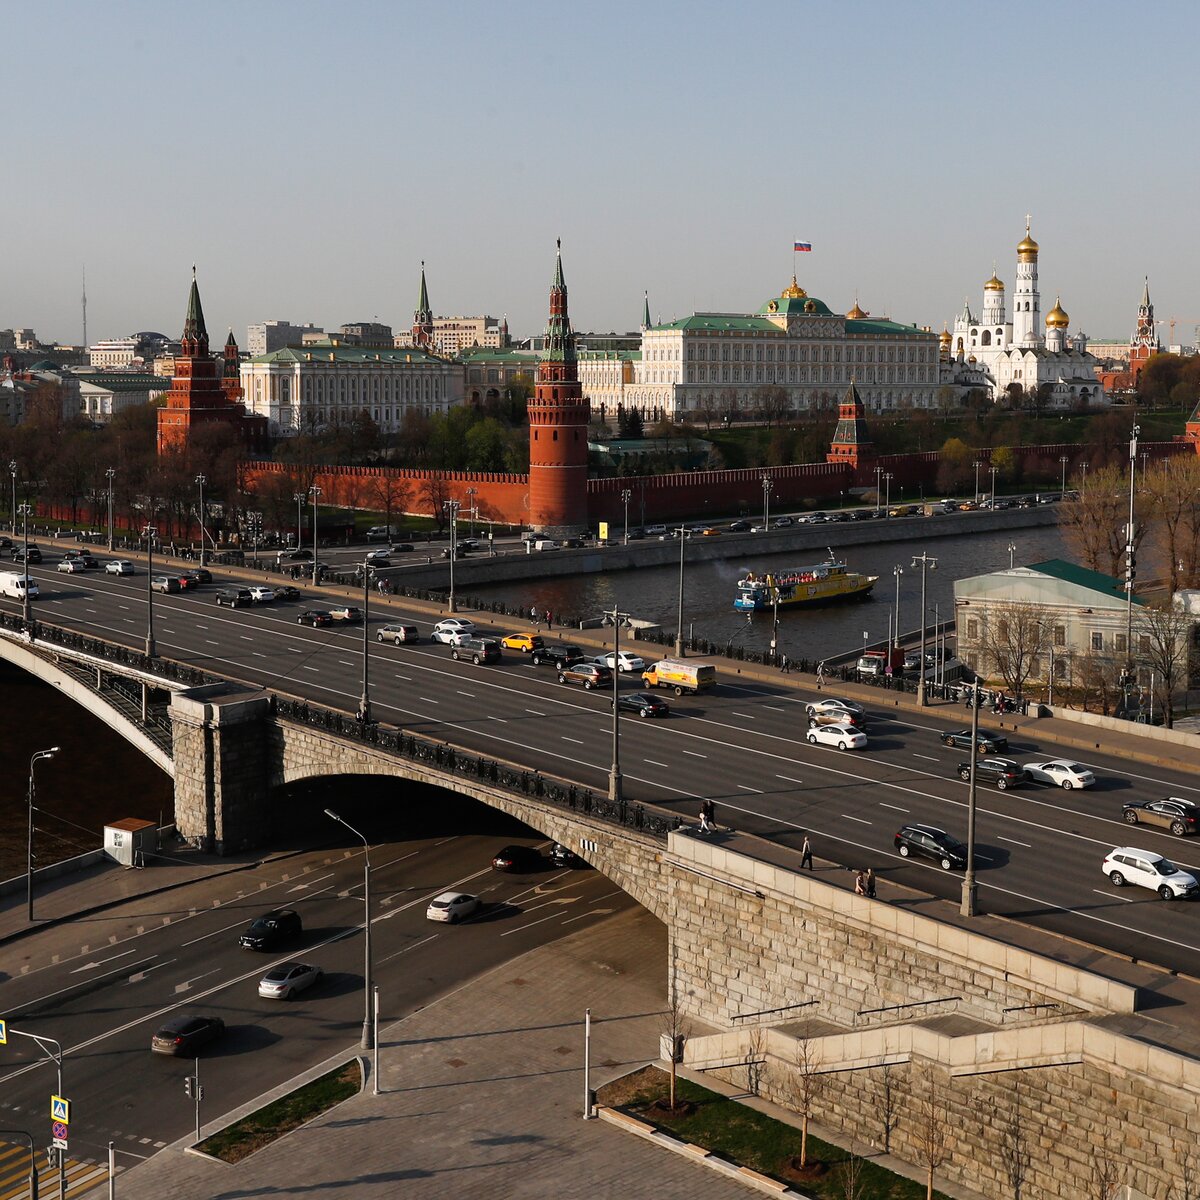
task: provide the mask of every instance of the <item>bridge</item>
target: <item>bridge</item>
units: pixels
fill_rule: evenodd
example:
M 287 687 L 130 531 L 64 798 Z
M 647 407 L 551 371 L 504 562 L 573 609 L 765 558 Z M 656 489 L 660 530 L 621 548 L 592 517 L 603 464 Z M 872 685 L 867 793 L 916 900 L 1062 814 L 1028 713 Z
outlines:
M 298 629 L 288 611 L 220 613 L 198 599 L 164 597 L 160 639 L 169 652 L 152 660 L 135 648 L 136 629 L 121 638 L 119 604 L 134 597 L 121 580 L 105 581 L 111 600 L 91 621 L 71 596 L 28 631 L 15 616 L 0 613 L 0 654 L 59 687 L 105 720 L 173 776 L 179 830 L 218 854 L 269 841 L 273 793 L 310 778 L 388 776 L 397 779 L 396 804 L 414 803 L 408 784 L 447 788 L 510 814 L 572 848 L 663 921 L 669 934 L 669 987 L 679 1019 L 692 1028 L 681 1052 L 688 1063 L 743 1084 L 788 1102 L 800 1055 L 814 1055 L 827 1079 L 821 1118 L 878 1144 L 871 1122 L 886 1104 L 905 1116 L 892 1137 L 892 1151 L 915 1161 L 923 1080 L 980 1117 L 979 1131 L 964 1137 L 947 1174 L 971 1186 L 1001 1178 L 1004 1129 L 1021 1108 L 1057 1130 L 1057 1149 L 1034 1167 L 1046 1194 L 1069 1194 L 1084 1164 L 1108 1139 L 1099 1112 L 1138 1132 L 1149 1177 L 1166 1179 L 1179 1150 L 1169 1132 L 1179 1118 L 1180 1093 L 1200 1095 L 1200 1064 L 1141 1014 L 1153 977 L 990 916 L 969 923 L 937 899 L 940 872 L 896 871 L 876 901 L 854 895 L 843 870 L 799 871 L 797 835 L 811 828 L 826 856 L 847 854 L 828 818 L 828 805 L 865 824 L 879 793 L 919 818 L 918 797 L 936 793 L 928 773 L 901 768 L 919 728 L 875 736 L 883 763 L 797 745 L 793 699 L 779 686 L 744 676 L 665 722 L 625 722 L 626 800 L 609 801 L 603 786 L 608 712 L 604 698 L 569 692 L 528 664 L 493 670 L 448 661 L 443 647 L 375 647 L 378 725 L 351 716 L 361 662 L 352 657 L 362 631 Z M 704 840 L 677 826 L 703 795 L 715 796 L 740 829 Z M 1163 904 L 1125 911 L 1139 954 L 1160 935 Z M 1057 799 L 1038 808 L 1042 826 L 1053 835 Z M 1071 915 L 1067 904 L 1041 919 L 1047 930 Z M 1017 874 L 1009 891 L 1027 908 Z

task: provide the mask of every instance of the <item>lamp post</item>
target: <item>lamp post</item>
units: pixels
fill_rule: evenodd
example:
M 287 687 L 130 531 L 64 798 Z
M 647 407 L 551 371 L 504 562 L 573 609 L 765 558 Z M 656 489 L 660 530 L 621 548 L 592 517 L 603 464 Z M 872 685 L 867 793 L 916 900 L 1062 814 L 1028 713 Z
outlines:
M 684 657 L 683 639 L 684 583 L 685 547 L 688 534 L 686 527 L 681 525 L 674 531 L 680 542 L 680 554 L 678 600 L 677 631 L 675 643 L 675 655 L 679 658 Z
M 890 488 L 891 482 L 894 477 L 893 473 L 889 472 L 885 472 L 883 476 L 885 483 L 885 510 L 884 508 L 885 517 L 890 516 Z
M 767 475 L 763 473 L 761 480 L 764 502 L 764 520 L 763 524 L 764 532 L 769 531 L 769 503 L 772 486 L 771 478 Z
M 147 541 L 147 629 L 145 641 L 145 653 L 147 657 L 152 658 L 156 657 L 156 648 L 153 623 L 153 589 L 152 585 L 153 575 L 152 567 L 154 542 L 157 535 L 156 526 L 148 524 L 142 532 Z
M 452 613 L 457 612 L 454 579 L 455 562 L 457 555 L 457 536 L 456 523 L 461 504 L 456 500 L 445 500 L 442 507 L 450 516 L 449 571 L 449 582 L 448 611 Z
M 1145 487 L 1148 468 L 1149 451 L 1141 451 L 1142 467 L 1142 486 Z
M 1060 497 L 1065 498 L 1066 486 L 1066 470 L 1069 460 L 1068 456 L 1064 455 L 1060 457 L 1061 473 L 1061 482 Z
M 371 870 L 369 856 L 369 844 L 365 836 L 332 810 L 327 808 L 323 810 L 326 816 L 341 824 L 362 841 L 364 846 L 365 955 L 364 960 L 364 1015 L 361 1046 L 365 1049 L 371 1049 L 373 1045 L 372 1006 L 372 973 L 370 882 Z
M 33 856 L 33 842 L 35 801 L 35 787 L 34 768 L 38 761 L 51 758 L 59 751 L 58 746 L 34 753 L 30 761 L 28 788 L 27 874 L 27 919 L 32 924 L 34 917 L 33 899 L 34 895 Z
M 114 524 L 113 520 L 114 512 L 113 501 L 114 497 L 113 493 L 114 479 L 116 472 L 114 468 L 108 468 L 105 473 L 108 482 L 107 509 L 108 526 L 107 547 L 110 553 L 113 549 L 114 537 Z
M 615 608 L 604 615 L 612 618 L 614 632 L 613 647 L 613 685 L 612 762 L 609 779 L 609 797 L 612 802 L 623 804 L 622 778 L 619 755 L 619 653 L 619 629 L 621 620 L 629 616 Z
M 16 534 L 17 506 L 16 498 L 17 492 L 17 480 L 18 464 L 15 459 L 10 461 L 9 466 L 12 482 L 12 506 L 10 511 L 12 528 L 11 531 L 14 538 Z
M 996 477 L 999 469 L 994 466 L 990 466 L 989 471 L 991 478 L 991 486 L 990 495 L 991 503 L 994 509 L 996 497 Z
M 22 518 L 24 555 L 23 562 L 24 583 L 22 609 L 22 617 L 24 625 L 27 631 L 31 622 L 30 595 L 29 585 L 30 581 L 28 569 L 29 557 L 28 519 L 33 507 L 28 503 L 22 503 L 18 510 Z
M 204 497 L 204 486 L 207 481 L 205 475 L 201 473 L 194 478 L 199 490 L 199 507 L 200 549 L 199 566 L 203 569 L 205 565 L 205 520 Z
M 15 1137 L 29 1141 L 29 1155 L 28 1194 L 31 1200 L 39 1200 L 39 1176 L 33 1135 L 23 1130 L 2 1129 L 0 1135 L 7 1137 Z
M 1126 695 L 1133 681 L 1134 671 L 1134 663 L 1132 641 L 1132 602 L 1134 590 L 1135 568 L 1135 526 L 1134 521 L 1136 470 L 1136 464 L 1140 426 L 1134 424 L 1129 445 L 1129 498 L 1128 521 L 1126 529 L 1126 577 L 1125 581 L 1126 601 L 1126 642 L 1127 646 Z
M 369 693 L 369 596 L 373 565 L 365 561 L 362 566 L 363 576 L 363 634 L 362 657 L 362 690 L 357 718 L 364 726 L 372 721 Z
M 1086 495 L 1086 476 L 1089 463 L 1083 460 L 1080 464 L 1082 477 L 1081 480 L 1081 493 Z
M 876 466 L 874 470 L 876 477 L 876 487 L 875 491 L 876 499 L 875 507 L 876 515 L 878 515 L 880 507 L 879 502 L 879 496 L 881 488 L 881 478 L 883 470 L 882 466 Z
M 302 511 L 302 507 L 306 497 L 306 493 L 302 492 L 298 492 L 293 494 L 293 499 L 297 505 L 297 521 L 296 548 L 299 549 L 302 545 L 303 520 Z
M 977 794 L 976 766 L 978 754 L 979 695 L 977 679 L 972 685 L 972 711 L 970 764 L 968 788 L 967 864 L 962 886 L 960 913 L 964 916 L 978 915 L 978 893 L 975 871 L 976 804 Z
M 314 586 L 319 585 L 318 546 L 318 500 L 323 490 L 314 483 L 308 490 L 312 498 L 312 545 L 313 549 L 312 582 Z
M 1010 570 L 1014 569 L 1015 552 L 1017 548 L 1015 542 L 1009 541 L 1007 548 L 1010 559 Z
M 895 595 L 894 646 L 897 652 L 900 648 L 900 583 L 903 573 L 902 565 L 896 565 L 892 571 L 895 578 Z
M 473 539 L 475 535 L 475 526 L 476 508 L 473 497 L 477 494 L 477 489 L 473 487 L 469 487 L 465 489 L 465 493 L 468 498 L 468 511 L 471 516 L 471 520 L 469 528 L 469 536 Z
M 632 497 L 632 491 L 627 488 L 622 490 L 621 497 L 624 507 L 624 531 L 623 544 L 627 546 L 629 541 L 629 504 Z
M 976 460 L 973 464 L 975 475 L 975 489 L 974 501 L 977 507 L 979 503 L 979 472 L 983 464 L 980 460 Z
M 922 707 L 927 705 L 926 687 L 925 636 L 927 611 L 926 606 L 926 569 L 937 570 L 937 559 L 929 556 L 924 550 L 921 556 L 913 556 L 911 565 L 915 568 L 919 561 L 921 568 L 921 616 L 920 657 L 918 691 L 918 705 Z

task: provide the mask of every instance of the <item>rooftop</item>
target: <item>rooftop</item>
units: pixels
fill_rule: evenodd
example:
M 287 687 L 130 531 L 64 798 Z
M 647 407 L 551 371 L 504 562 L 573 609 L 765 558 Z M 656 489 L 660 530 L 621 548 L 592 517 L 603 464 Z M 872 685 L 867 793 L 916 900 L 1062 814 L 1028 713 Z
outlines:
M 1027 569 L 1040 573 L 1073 585 L 1100 593 L 1111 599 L 1125 600 L 1124 581 L 1063 560 L 1053 559 L 1029 565 Z M 1135 604 L 1146 604 L 1144 599 L 1134 595 L 1133 600 Z

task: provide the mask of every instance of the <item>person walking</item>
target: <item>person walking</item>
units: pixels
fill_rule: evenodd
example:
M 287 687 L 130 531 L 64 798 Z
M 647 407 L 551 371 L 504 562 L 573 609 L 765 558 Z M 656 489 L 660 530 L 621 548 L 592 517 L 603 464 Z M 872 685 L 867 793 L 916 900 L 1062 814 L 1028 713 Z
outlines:
M 782 654 L 780 660 L 780 668 L 782 673 L 786 675 L 790 673 L 791 664 L 789 658 L 786 654 Z
M 822 659 L 817 666 L 816 676 L 817 690 L 821 691 L 823 687 L 824 676 L 825 672 L 825 663 Z
M 535 628 L 535 629 L 539 627 L 539 613 L 536 606 L 532 606 L 530 612 L 530 617 L 531 623 Z
M 545 614 L 546 618 L 547 630 L 550 631 L 553 627 L 553 615 L 551 610 L 547 609 Z
M 863 896 L 867 896 L 866 883 L 866 877 L 864 871 L 860 870 L 856 874 L 855 878 L 854 889 L 856 895 Z
M 868 868 L 866 872 L 864 883 L 865 883 L 865 893 L 868 898 L 876 899 L 876 876 L 873 868 Z
M 811 843 L 808 835 L 805 833 L 802 846 L 802 854 L 800 866 L 802 870 L 806 866 L 811 872 L 813 869 L 813 857 Z
M 710 833 L 715 832 L 715 807 L 711 799 L 705 799 L 702 803 L 700 810 L 700 832 L 705 833 Z

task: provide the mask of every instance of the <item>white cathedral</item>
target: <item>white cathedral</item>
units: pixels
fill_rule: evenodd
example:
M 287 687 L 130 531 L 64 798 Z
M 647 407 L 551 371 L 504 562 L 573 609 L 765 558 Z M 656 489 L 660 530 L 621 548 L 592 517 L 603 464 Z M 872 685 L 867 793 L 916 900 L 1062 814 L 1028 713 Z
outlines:
M 1069 318 L 1058 298 L 1042 324 L 1038 278 L 1038 243 L 1032 238 L 1028 216 L 1025 236 L 1017 246 L 1016 278 L 1012 296 L 1011 321 L 1006 311 L 1005 285 L 994 272 L 984 285 L 983 313 L 977 318 L 967 301 L 951 332 L 945 328 L 940 337 L 946 384 L 985 390 L 993 401 L 1004 395 L 1014 383 L 1029 395 L 1046 388 L 1043 400 L 1047 407 L 1072 409 L 1107 402 L 1107 396 L 1095 371 L 1099 361 L 1088 351 L 1084 333 L 1068 334 Z

